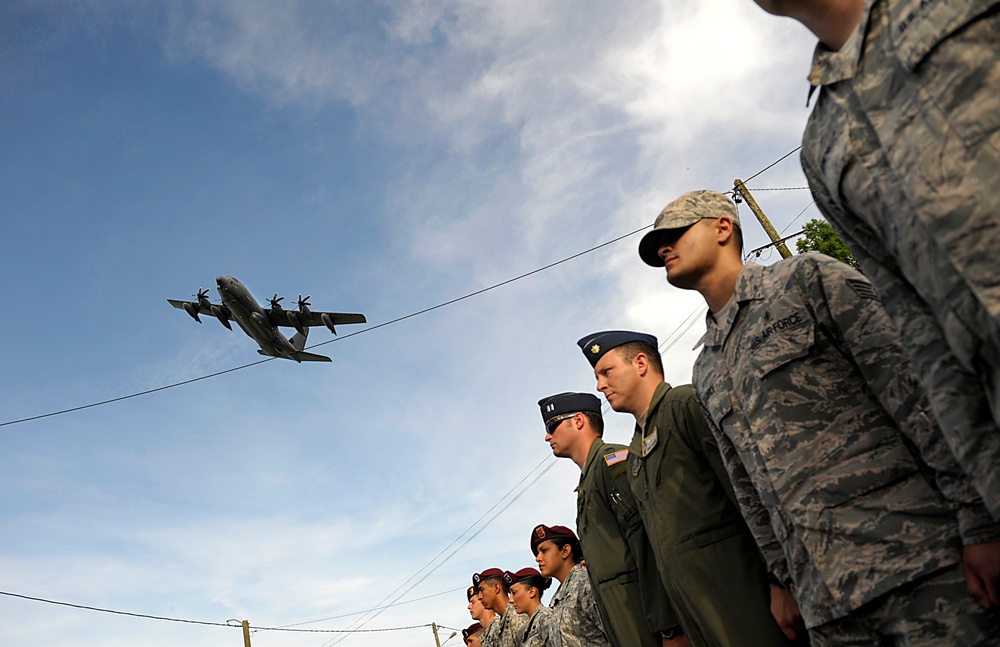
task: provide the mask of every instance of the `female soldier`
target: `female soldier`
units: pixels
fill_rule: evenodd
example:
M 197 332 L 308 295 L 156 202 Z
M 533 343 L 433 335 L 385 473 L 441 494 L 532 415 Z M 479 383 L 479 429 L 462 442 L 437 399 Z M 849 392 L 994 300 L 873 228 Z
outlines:
M 581 565 L 582 555 L 579 540 L 573 531 L 566 527 L 539 525 L 531 533 L 531 547 L 542 575 L 559 580 L 561 584 L 550 603 L 554 616 L 550 625 L 551 631 L 557 634 L 557 642 L 550 643 L 567 647 L 611 647 L 601 620 L 588 576 Z
M 541 602 L 542 593 L 551 585 L 551 578 L 542 576 L 535 568 L 524 568 L 515 573 L 508 571 L 504 573 L 504 580 L 510 592 L 511 601 L 518 613 L 527 615 L 529 619 L 521 638 L 521 647 L 557 647 L 550 641 L 546 641 L 546 637 L 550 635 L 548 627 L 552 618 L 552 610 Z

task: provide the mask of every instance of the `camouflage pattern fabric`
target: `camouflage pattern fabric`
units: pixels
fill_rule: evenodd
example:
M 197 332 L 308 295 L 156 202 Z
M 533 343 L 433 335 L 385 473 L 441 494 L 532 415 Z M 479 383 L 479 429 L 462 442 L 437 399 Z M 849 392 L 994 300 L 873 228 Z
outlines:
M 522 647 L 553 647 L 553 643 L 545 639 L 551 634 L 548 625 L 552 622 L 554 617 L 551 609 L 543 604 L 537 607 L 535 611 L 530 617 L 523 632 L 521 642 Z
M 628 457 L 629 481 L 655 555 L 656 566 L 677 618 L 690 643 L 699 647 L 746 647 L 748 636 L 753 636 L 754 647 L 776 647 L 790 645 L 770 612 L 770 594 L 765 565 L 739 508 L 717 444 L 690 385 L 674 387 L 662 382 L 656 389 L 646 412 L 638 421 Z
M 740 273 L 733 298 L 721 312 L 708 315 L 704 347 L 695 364 L 695 387 L 705 407 L 741 504 L 762 551 L 779 577 L 788 578 L 809 629 L 846 616 L 892 590 L 961 560 L 961 545 L 997 540 L 1000 531 L 945 444 L 894 327 L 869 281 L 843 263 L 819 254 L 805 254 L 764 267 L 748 263 Z
M 904 644 L 910 647 L 974 646 L 988 647 L 1000 644 L 1000 612 L 996 609 L 984 609 L 973 599 L 965 594 L 965 579 L 960 566 L 955 566 L 896 590 L 849 617 L 820 626 L 811 632 L 812 647 L 836 647 L 872 644 L 870 636 L 874 634 L 887 636 L 897 644 Z
M 554 595 L 550 603 L 554 619 L 548 624 L 545 644 L 557 647 L 606 647 L 610 645 L 598 611 L 589 578 L 583 568 L 578 563 L 571 570 Z
M 609 444 L 598 438 L 592 444 L 583 468 L 577 492 L 577 531 L 587 563 L 586 571 L 590 579 L 604 626 L 609 629 L 608 638 L 615 647 L 660 647 L 662 643 L 659 632 L 677 626 L 679 622 L 670 605 L 658 573 L 650 544 L 629 485 L 627 469 L 628 449 L 621 445 Z
M 518 647 L 528 620 L 526 614 L 518 614 L 515 610 L 513 604 L 508 603 L 503 613 L 496 616 L 483 633 L 482 643 L 483 647 Z
M 1000 61 L 1000 0 L 866 0 L 861 25 L 837 53 L 818 46 L 810 76 L 811 85 L 821 88 L 803 139 L 802 164 L 819 209 L 848 245 L 883 298 L 922 380 L 946 439 L 995 518 L 1000 519 L 1000 241 Z

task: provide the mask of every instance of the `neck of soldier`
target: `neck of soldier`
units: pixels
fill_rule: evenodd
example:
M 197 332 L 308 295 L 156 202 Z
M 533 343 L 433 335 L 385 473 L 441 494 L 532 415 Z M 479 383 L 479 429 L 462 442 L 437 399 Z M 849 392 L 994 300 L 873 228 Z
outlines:
M 720 256 L 717 263 L 711 272 L 705 273 L 694 287 L 705 299 L 711 313 L 715 314 L 722 310 L 732 297 L 735 291 L 739 275 L 743 267 L 743 263 L 739 255 L 732 255 Z
M 476 620 L 484 627 L 488 626 L 492 621 L 497 614 L 492 610 L 484 607 L 482 611 L 477 618 L 473 618 Z
M 837 51 L 844 45 L 859 23 L 863 10 L 863 0 L 755 0 L 759 5 L 770 13 L 792 18 L 801 23 L 819 38 L 820 42 L 830 50 Z
M 494 606 L 491 610 L 496 613 L 497 616 L 502 615 L 510 602 L 509 597 L 506 593 L 502 592 L 501 594 L 496 597 L 495 601 Z
M 576 563 L 570 560 L 566 560 L 552 576 L 556 579 L 562 584 L 565 580 L 569 573 L 576 564 Z
M 588 455 L 593 444 L 597 439 L 596 434 L 589 433 L 585 430 L 578 444 L 573 450 L 570 456 L 571 460 L 582 470 L 584 469 Z
M 627 411 L 638 421 L 646 412 L 649 408 L 656 390 L 660 384 L 664 381 L 663 376 L 655 372 L 650 368 L 648 373 L 642 376 L 642 379 L 638 385 L 635 398 L 631 400 L 632 404 Z

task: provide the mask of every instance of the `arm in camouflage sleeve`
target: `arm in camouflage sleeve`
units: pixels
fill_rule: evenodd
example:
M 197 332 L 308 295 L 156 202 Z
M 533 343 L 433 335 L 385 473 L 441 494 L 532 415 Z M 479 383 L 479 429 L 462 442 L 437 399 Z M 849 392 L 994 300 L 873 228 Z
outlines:
M 891 415 L 899 428 L 916 447 L 921 461 L 933 470 L 936 484 L 956 512 L 963 543 L 973 544 L 1000 539 L 1000 525 L 995 523 L 947 444 L 936 420 L 919 405 L 928 401 L 915 371 L 903 348 L 899 335 L 883 304 L 867 279 L 844 264 L 831 260 L 822 262 L 817 279 L 809 282 L 814 306 L 818 306 L 816 315 L 828 317 L 830 336 L 841 351 L 853 361 L 885 410 Z M 939 354 L 934 366 L 920 367 L 935 374 L 929 380 L 962 382 L 958 361 L 941 342 L 934 350 Z M 955 410 L 947 414 L 952 420 L 960 418 L 970 425 L 981 416 L 981 402 L 951 403 Z M 909 335 L 929 322 L 930 313 L 913 311 L 908 319 Z
M 601 488 L 609 493 L 612 499 L 609 503 L 615 515 L 621 534 L 625 539 L 636 566 L 639 583 L 640 596 L 647 625 L 651 632 L 659 633 L 679 625 L 680 621 L 672 607 L 663 585 L 650 543 L 637 508 L 628 480 L 626 463 L 621 463 L 606 471 L 611 479 L 610 488 Z
M 718 458 L 718 462 L 722 465 L 724 474 L 720 478 L 723 483 L 727 482 L 731 485 L 736 502 L 755 540 L 767 567 L 781 581 L 786 581 L 790 575 L 786 558 L 780 543 L 774 533 L 770 520 L 770 515 L 762 502 L 742 461 L 734 445 L 714 423 L 703 409 L 689 415 L 700 419 L 698 428 L 706 428 L 711 434 L 702 434 L 702 441 L 707 455 L 712 455 Z M 710 451 L 714 446 L 715 452 Z

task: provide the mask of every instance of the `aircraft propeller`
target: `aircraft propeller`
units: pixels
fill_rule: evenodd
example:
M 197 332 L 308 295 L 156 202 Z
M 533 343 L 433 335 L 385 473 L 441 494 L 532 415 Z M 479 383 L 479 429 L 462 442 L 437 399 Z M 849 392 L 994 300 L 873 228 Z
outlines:
M 208 300 L 209 289 L 199 288 L 197 294 L 192 294 L 200 303 L 203 299 Z
M 309 301 L 312 295 L 308 295 L 303 299 L 300 293 L 297 303 L 299 310 L 304 314 L 309 314 L 309 309 L 308 307 L 312 305 Z
M 285 297 L 278 297 L 276 292 L 273 297 L 269 300 L 272 310 L 278 310 L 278 311 L 282 310 L 280 303 Z

